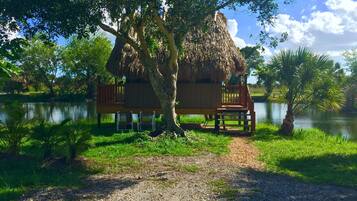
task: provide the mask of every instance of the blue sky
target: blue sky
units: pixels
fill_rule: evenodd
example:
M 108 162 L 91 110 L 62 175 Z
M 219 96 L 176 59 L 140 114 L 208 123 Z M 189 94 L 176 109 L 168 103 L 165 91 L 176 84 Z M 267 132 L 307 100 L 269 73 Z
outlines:
M 268 32 L 277 36 L 284 32 L 288 32 L 289 36 L 287 41 L 281 44 L 275 49 L 269 49 L 264 54 L 267 61 L 274 54 L 278 52 L 282 49 L 293 49 L 301 46 L 305 46 L 319 53 L 328 55 L 336 61 L 343 63 L 342 53 L 347 50 L 357 47 L 357 0 L 294 0 L 291 4 L 285 5 L 281 3 L 279 9 L 275 25 L 268 28 Z M 230 10 L 222 10 L 228 20 L 228 28 L 237 46 L 242 47 L 249 45 L 253 45 L 257 43 L 257 35 L 262 27 L 257 26 L 256 16 L 252 14 L 245 8 L 241 8 L 236 11 Z M 249 37 L 253 33 L 253 38 Z

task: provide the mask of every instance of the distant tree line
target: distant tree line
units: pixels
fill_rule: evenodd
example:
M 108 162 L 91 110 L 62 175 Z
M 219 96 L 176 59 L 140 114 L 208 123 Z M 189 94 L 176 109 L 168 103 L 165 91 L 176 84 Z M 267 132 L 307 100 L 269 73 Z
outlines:
M 6 64 L 13 69 L 18 69 L 17 73 L 11 74 L 10 78 L 5 80 L 1 84 L 1 91 L 8 93 L 16 93 L 28 91 L 44 92 L 52 96 L 70 94 L 80 94 L 84 95 L 88 98 L 93 98 L 95 94 L 95 87 L 98 82 L 109 82 L 113 80 L 111 74 L 105 70 L 105 66 L 112 49 L 112 45 L 109 39 L 103 36 L 95 36 L 87 38 L 80 38 L 74 37 L 70 38 L 67 45 L 61 46 L 53 42 L 47 40 L 39 34 L 28 40 L 17 58 Z

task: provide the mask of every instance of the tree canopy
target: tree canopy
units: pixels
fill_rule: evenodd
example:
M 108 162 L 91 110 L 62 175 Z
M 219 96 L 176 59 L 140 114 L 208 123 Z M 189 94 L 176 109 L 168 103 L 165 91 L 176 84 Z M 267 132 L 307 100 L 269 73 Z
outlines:
M 32 84 L 38 89 L 43 85 L 48 89 L 50 94 L 54 96 L 54 88 L 57 77 L 60 75 L 61 71 L 60 72 L 61 66 L 60 49 L 55 43 L 45 42 L 42 41 L 40 36 L 36 35 L 33 39 L 29 41 L 28 46 L 25 47 L 22 54 L 18 61 L 19 66 L 22 70 L 21 75 L 27 85 Z
M 357 84 L 357 48 L 344 52 L 343 56 L 344 56 L 347 65 L 350 72 L 350 76 L 347 77 L 346 90 L 345 89 L 346 95 L 347 102 L 346 100 L 346 102 L 345 109 L 350 111 L 352 110 L 356 110 L 357 106 L 356 104 Z
M 87 39 L 83 38 L 78 40 L 76 37 L 71 38 L 70 42 L 64 49 L 61 56 L 62 56 L 63 71 L 68 78 L 71 78 L 67 79 L 72 83 L 72 87 L 77 85 L 76 90 L 82 90 L 82 86 L 86 92 L 86 96 L 89 98 L 93 98 L 95 94 L 95 87 L 99 80 L 100 81 L 105 82 L 110 80 L 111 76 L 105 67 L 107 61 L 109 57 L 112 47 L 111 42 L 106 38 L 102 36 L 96 36 Z
M 242 54 L 245 59 L 248 69 L 247 71 L 249 75 L 251 72 L 264 65 L 264 59 L 259 50 L 262 48 L 259 46 L 247 46 L 239 50 Z

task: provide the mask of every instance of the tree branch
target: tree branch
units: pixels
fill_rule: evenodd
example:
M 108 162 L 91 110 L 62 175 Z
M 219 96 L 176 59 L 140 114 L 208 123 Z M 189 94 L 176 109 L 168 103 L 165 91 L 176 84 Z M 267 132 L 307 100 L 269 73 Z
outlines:
M 158 26 L 161 32 L 163 32 L 168 41 L 168 45 L 170 53 L 169 60 L 169 65 L 176 74 L 178 71 L 178 65 L 175 65 L 176 62 L 177 64 L 178 56 L 178 50 L 175 42 L 175 38 L 173 33 L 168 31 L 167 27 L 166 29 L 163 19 L 159 16 L 160 15 L 154 14 L 154 20 Z
M 237 0 L 230 0 L 226 2 L 221 4 L 222 5 L 218 5 L 214 10 L 210 11 L 211 12 L 217 11 L 226 7 L 231 4 L 235 3 Z
M 126 34 L 124 35 L 118 31 L 117 31 L 108 25 L 104 24 L 105 23 L 100 23 L 99 25 L 101 29 L 112 34 L 118 38 L 119 39 L 126 43 L 127 43 L 131 46 L 138 52 L 140 51 L 140 47 L 138 43 L 136 41 Z

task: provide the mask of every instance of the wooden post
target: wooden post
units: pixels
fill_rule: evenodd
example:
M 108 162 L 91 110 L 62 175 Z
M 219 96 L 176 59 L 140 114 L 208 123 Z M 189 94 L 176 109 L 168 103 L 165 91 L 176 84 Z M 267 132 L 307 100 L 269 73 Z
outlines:
M 99 129 L 101 126 L 101 113 L 97 113 L 97 125 Z
M 219 132 L 220 127 L 219 123 L 220 125 L 219 116 L 216 112 L 215 117 L 215 125 L 214 130 L 215 132 Z
M 256 130 L 256 116 L 255 111 L 251 111 L 251 132 L 255 132 Z
M 244 112 L 244 131 L 249 131 L 249 127 L 248 122 L 247 112 Z
M 116 131 L 119 131 L 120 129 L 120 112 L 116 112 L 115 116 L 116 114 L 116 119 L 115 117 L 116 121 L 115 119 L 116 125 Z
M 137 131 L 141 131 L 141 125 L 142 121 L 141 123 L 142 119 L 142 112 L 139 112 L 138 117 L 137 130 Z
M 118 119 L 118 113 L 116 111 L 114 114 L 114 124 L 116 124 Z
M 245 74 L 244 77 L 244 88 L 245 100 L 243 101 L 245 101 L 244 105 L 246 106 L 244 107 L 248 107 L 248 93 L 247 78 L 247 74 Z
M 221 119 L 223 126 L 223 130 L 226 130 L 225 119 L 225 115 L 223 111 L 221 115 Z
M 238 112 L 238 126 L 241 126 L 242 124 L 242 112 Z
M 133 132 L 134 128 L 133 117 L 133 113 L 131 110 L 130 115 L 131 113 L 131 119 L 130 117 L 131 121 L 130 124 L 131 122 L 131 129 Z

